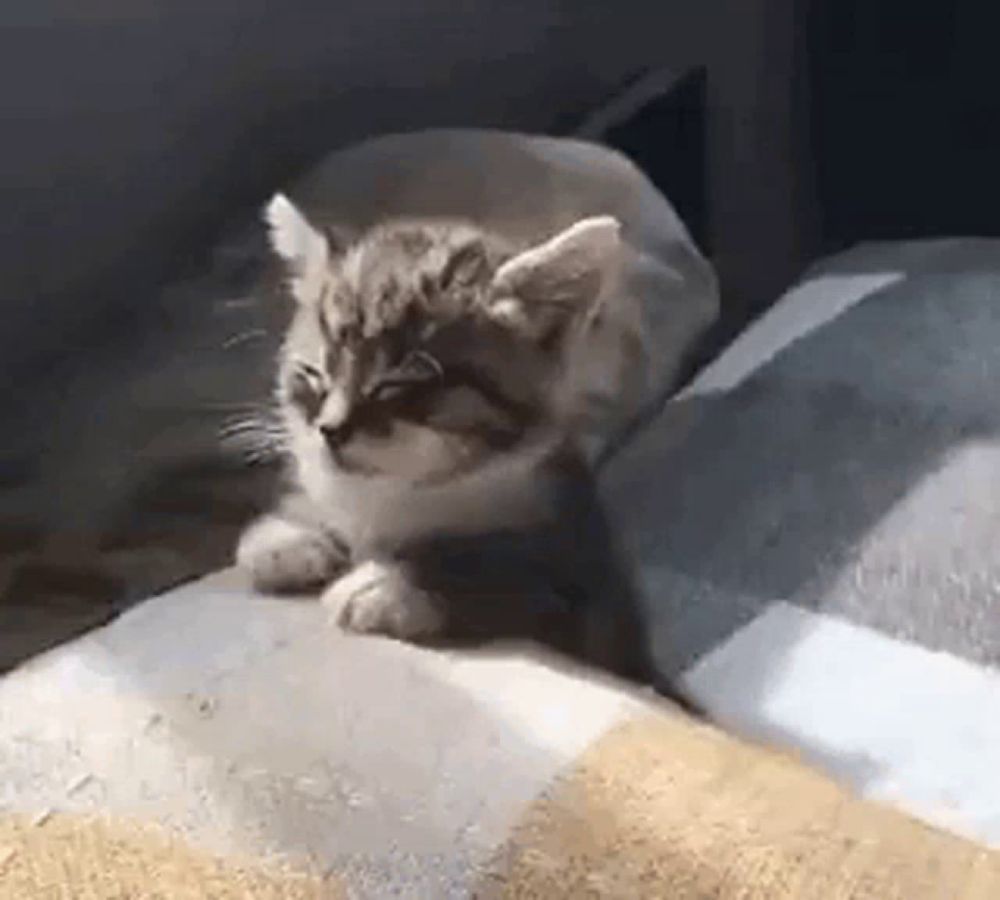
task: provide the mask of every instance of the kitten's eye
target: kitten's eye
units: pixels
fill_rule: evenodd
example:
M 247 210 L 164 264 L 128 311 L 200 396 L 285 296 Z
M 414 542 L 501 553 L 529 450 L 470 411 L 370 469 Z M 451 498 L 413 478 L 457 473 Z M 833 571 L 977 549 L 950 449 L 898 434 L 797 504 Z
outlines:
M 416 386 L 423 385 L 442 378 L 444 374 L 443 368 L 437 359 L 424 351 L 415 351 L 407 356 L 401 364 L 381 379 L 373 388 L 371 394 L 377 399 L 388 399 Z
M 424 380 L 434 378 L 439 379 L 443 377 L 444 373 L 441 363 L 429 353 L 421 350 L 417 350 L 408 355 L 399 367 L 417 379 Z
M 315 396 L 323 395 L 325 389 L 323 373 L 314 365 L 302 362 L 297 362 L 292 373 L 293 394 L 301 395 L 308 394 Z

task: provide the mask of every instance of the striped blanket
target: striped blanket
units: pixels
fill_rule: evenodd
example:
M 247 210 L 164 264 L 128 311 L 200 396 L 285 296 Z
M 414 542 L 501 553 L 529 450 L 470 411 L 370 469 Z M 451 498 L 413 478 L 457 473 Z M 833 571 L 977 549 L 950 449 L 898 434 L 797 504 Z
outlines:
M 651 637 L 664 672 L 678 678 L 715 721 L 747 736 L 797 748 L 804 756 L 859 791 L 994 846 L 1000 845 L 1000 671 L 1000 403 L 1000 244 L 994 241 L 952 240 L 862 247 L 820 264 L 703 373 L 611 464 L 605 491 L 643 574 Z
M 0 898 L 62 897 L 71 886 L 73 898 L 597 897 L 728 898 L 994 898 L 1000 891 L 1000 855 L 855 796 L 786 753 L 750 745 L 681 715 L 661 702 L 519 648 L 445 655 L 379 640 L 338 636 L 325 627 L 319 606 L 251 596 L 235 573 L 223 573 L 142 604 L 106 628 L 36 659 L 0 682 L 0 767 L 4 773 L 0 822 Z

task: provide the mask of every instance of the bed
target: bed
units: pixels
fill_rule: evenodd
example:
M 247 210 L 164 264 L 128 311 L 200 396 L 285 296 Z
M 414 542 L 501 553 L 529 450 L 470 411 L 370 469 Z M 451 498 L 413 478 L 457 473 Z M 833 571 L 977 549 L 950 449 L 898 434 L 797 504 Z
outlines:
M 0 757 L 9 883 L 38 889 L 70 868 L 84 884 L 124 884 L 152 865 L 163 883 L 217 885 L 218 895 L 301 896 L 580 896 L 741 896 L 748 886 L 772 896 L 938 897 L 946 887 L 970 897 L 995 897 L 1000 880 L 1000 796 L 993 768 L 1000 749 L 1000 640 L 994 543 L 1000 485 L 992 385 L 1000 372 L 997 244 L 989 239 L 864 245 L 821 262 L 638 431 L 605 465 L 601 488 L 643 580 L 649 638 L 664 675 L 677 680 L 716 725 L 695 722 L 662 700 L 522 645 L 444 653 L 331 633 L 318 606 L 255 595 L 237 571 L 221 572 L 143 602 L 107 626 L 25 664 L 0 682 Z

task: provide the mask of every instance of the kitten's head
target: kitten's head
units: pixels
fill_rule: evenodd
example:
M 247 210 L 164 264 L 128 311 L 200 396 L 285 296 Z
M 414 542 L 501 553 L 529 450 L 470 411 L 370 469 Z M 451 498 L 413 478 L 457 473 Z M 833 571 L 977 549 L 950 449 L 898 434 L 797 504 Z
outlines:
M 539 246 L 517 252 L 474 228 L 457 224 L 399 223 L 378 228 L 354 243 L 342 244 L 312 225 L 288 199 L 278 194 L 266 210 L 273 247 L 286 266 L 296 307 L 280 361 L 278 395 L 293 455 L 304 478 L 343 472 L 397 478 L 413 483 L 435 483 L 472 470 L 548 432 L 565 427 L 564 388 L 568 347 L 598 303 L 602 288 L 619 258 L 619 225 L 613 218 L 586 218 Z

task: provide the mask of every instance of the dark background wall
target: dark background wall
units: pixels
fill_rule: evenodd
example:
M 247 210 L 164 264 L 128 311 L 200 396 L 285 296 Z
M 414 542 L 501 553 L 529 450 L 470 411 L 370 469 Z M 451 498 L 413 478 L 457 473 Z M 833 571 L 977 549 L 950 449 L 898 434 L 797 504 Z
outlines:
M 469 0 L 378 0 L 316 3 L 303 0 L 8 0 L 0 16 L 0 109 L 4 118 L 0 148 L 0 182 L 5 206 L 0 254 L 0 386 L 70 356 L 113 318 L 125 340 L 129 329 L 142 327 L 142 312 L 158 280 L 196 263 L 197 251 L 239 207 L 255 203 L 302 165 L 335 146 L 376 132 L 442 125 L 477 125 L 543 130 L 582 113 L 626 77 L 646 65 L 706 64 L 708 71 L 708 172 L 713 250 L 730 307 L 747 312 L 768 301 L 787 283 L 809 251 L 808 172 L 798 165 L 803 153 L 796 128 L 799 98 L 792 70 L 798 51 L 797 8 L 803 0 L 617 0 L 556 0 L 504 3 Z
M 807 45 L 811 62 L 813 146 L 818 154 L 817 181 L 825 246 L 832 248 L 865 239 L 897 239 L 937 235 L 1000 235 L 1000 58 L 997 53 L 1000 9 L 985 0 L 952 0 L 946 3 L 918 4 L 900 0 L 813 0 L 808 20 Z

